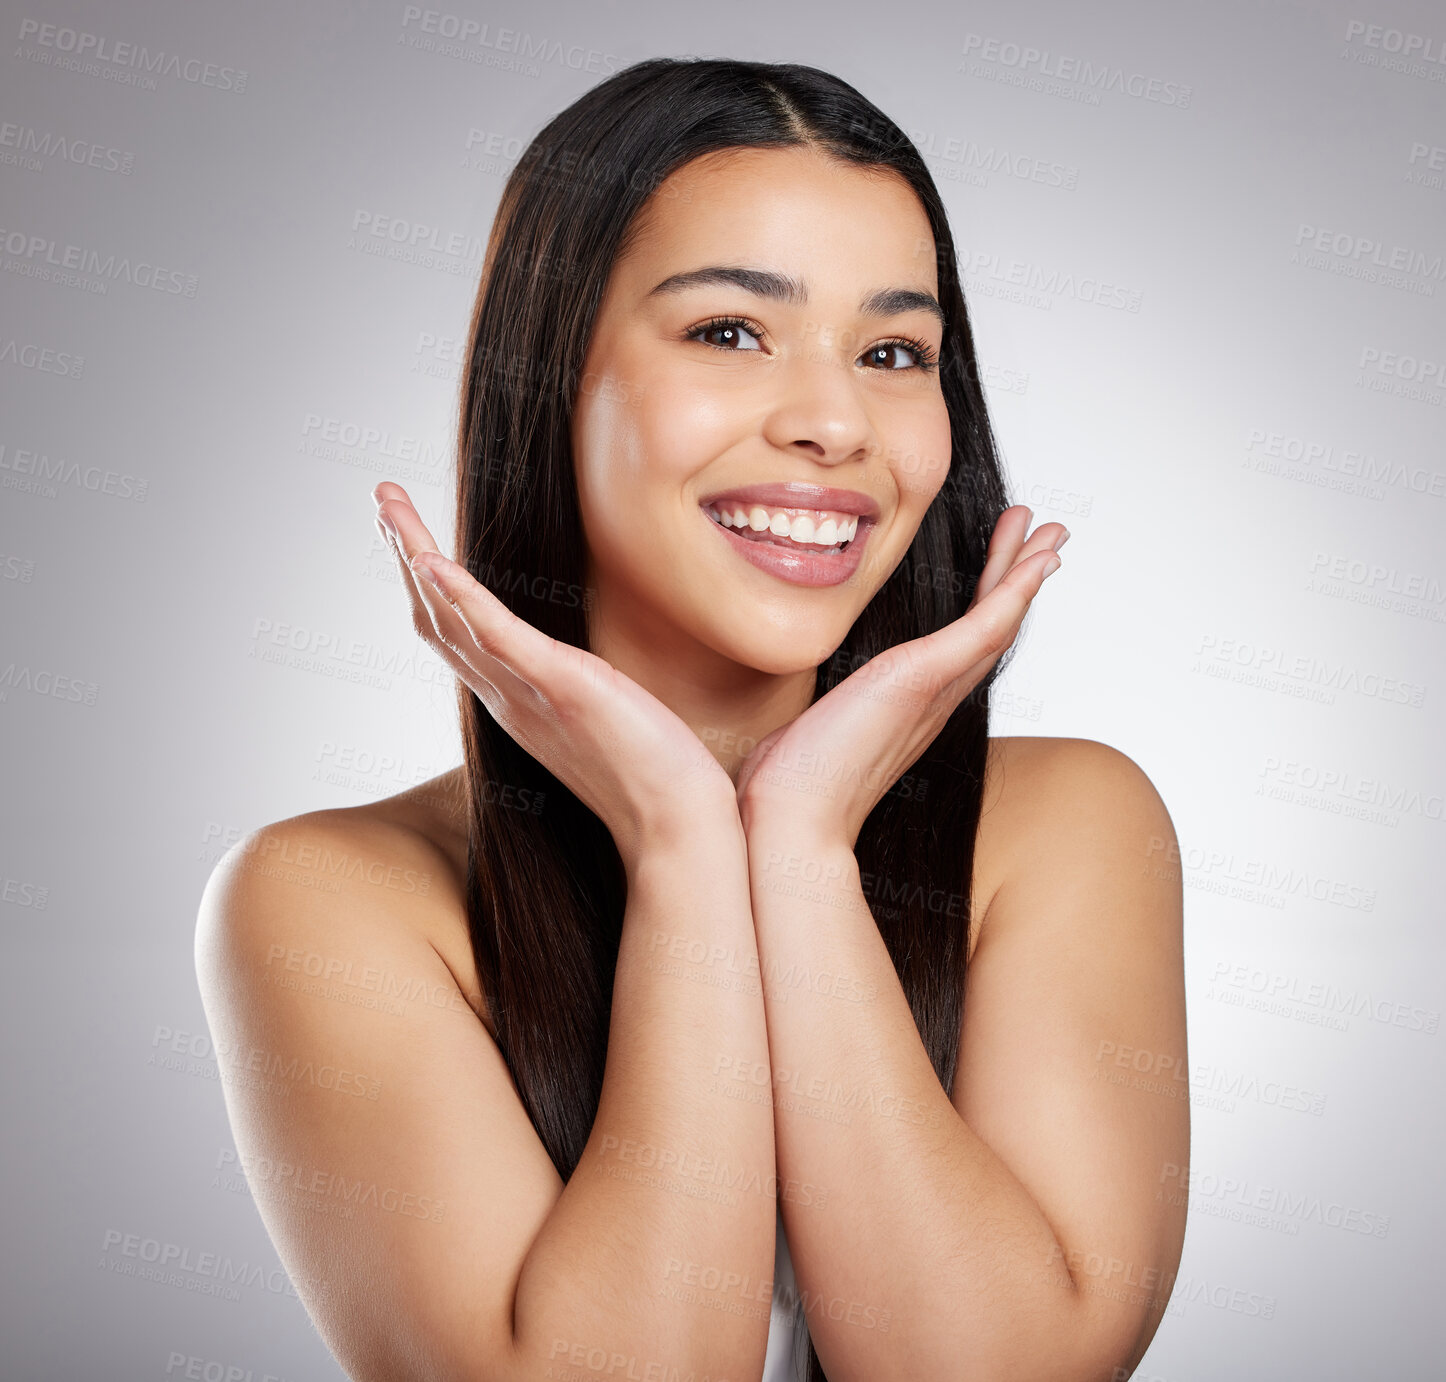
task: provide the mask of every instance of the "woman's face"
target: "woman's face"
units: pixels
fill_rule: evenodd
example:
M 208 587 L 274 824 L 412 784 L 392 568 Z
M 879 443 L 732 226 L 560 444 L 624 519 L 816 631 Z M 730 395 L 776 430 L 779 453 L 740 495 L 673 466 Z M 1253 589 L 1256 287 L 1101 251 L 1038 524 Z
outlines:
M 807 148 L 748 149 L 700 157 L 672 174 L 649 201 L 634 245 L 614 265 L 593 331 L 572 421 L 573 451 L 594 603 L 592 647 L 686 660 L 699 644 L 743 666 L 770 673 L 796 673 L 824 662 L 901 559 L 946 476 L 952 437 L 936 368 L 942 337 L 932 230 L 912 189 L 896 174 L 865 171 Z M 856 536 L 834 551 L 856 523 Z

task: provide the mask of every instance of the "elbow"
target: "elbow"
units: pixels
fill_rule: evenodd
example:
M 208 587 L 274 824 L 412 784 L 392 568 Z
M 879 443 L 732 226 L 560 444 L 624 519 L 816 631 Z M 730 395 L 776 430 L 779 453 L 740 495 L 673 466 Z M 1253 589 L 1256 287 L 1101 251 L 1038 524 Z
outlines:
M 1059 1382 L 1125 1382 L 1131 1378 L 1147 1350 L 1158 1327 L 1162 1312 L 1152 1305 L 1144 1310 L 1118 1309 L 1102 1315 L 1096 1314 L 1078 1328 L 1076 1335 L 1076 1351 L 1073 1365 L 1059 1377 Z
M 735 1333 L 724 1339 L 712 1328 L 690 1337 L 662 1336 L 655 1331 L 634 1331 L 579 1329 L 552 1323 L 523 1331 L 525 1338 L 514 1338 L 508 1358 L 497 1367 L 472 1378 L 468 1382 L 536 1382 L 568 1376 L 620 1378 L 711 1378 L 715 1382 L 740 1382 L 761 1377 L 765 1351 L 764 1342 L 745 1344 Z
M 987 1360 L 976 1355 L 974 1369 L 967 1374 L 970 1382 L 1126 1382 L 1133 1374 L 1153 1338 L 1159 1318 L 1153 1311 L 1144 1319 L 1139 1309 L 1124 1307 L 1121 1302 L 1109 1301 L 1110 1309 L 1101 1309 L 1099 1299 L 1076 1284 L 1071 1288 L 1067 1304 L 1049 1321 L 1049 1327 L 1013 1331 L 1011 1346 Z

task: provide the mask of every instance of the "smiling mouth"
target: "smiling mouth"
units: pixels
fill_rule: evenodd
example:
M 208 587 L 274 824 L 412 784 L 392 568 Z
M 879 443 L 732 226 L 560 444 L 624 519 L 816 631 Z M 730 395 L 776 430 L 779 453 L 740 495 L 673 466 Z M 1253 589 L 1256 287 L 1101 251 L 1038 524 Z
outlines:
M 701 506 L 712 521 L 743 539 L 800 553 L 825 556 L 845 552 L 857 536 L 860 515 L 826 510 L 723 502 Z

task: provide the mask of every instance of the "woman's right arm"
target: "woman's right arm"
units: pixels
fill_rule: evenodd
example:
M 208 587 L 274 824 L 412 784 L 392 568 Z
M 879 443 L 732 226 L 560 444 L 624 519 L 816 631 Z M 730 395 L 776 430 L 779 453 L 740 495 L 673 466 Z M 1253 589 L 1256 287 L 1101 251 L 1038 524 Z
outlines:
M 732 782 L 683 721 L 603 660 L 542 635 L 450 563 L 445 598 L 418 576 L 417 554 L 441 555 L 399 486 L 379 486 L 419 633 L 433 642 L 506 730 L 598 814 L 616 841 L 629 880 L 600 1105 L 579 1165 L 564 1186 L 524 1110 L 499 1050 L 417 920 L 434 899 L 402 891 L 409 876 L 445 877 L 445 862 L 409 831 L 324 811 L 257 833 L 221 861 L 203 898 L 195 948 L 212 1035 L 234 1054 L 225 1094 L 243 1165 L 262 1202 L 266 1224 L 326 1340 L 357 1382 L 520 1382 L 546 1378 L 757 1378 L 765 1355 L 775 1224 L 771 1079 L 742 827 Z M 731 1283 L 711 1305 L 698 1282 Z M 394 995 L 390 1009 L 370 1002 L 378 983 Z
M 766 1346 L 775 1231 L 774 1156 L 770 1069 L 750 902 L 745 839 L 734 808 L 731 817 L 693 819 L 688 833 L 645 855 L 629 871 L 628 897 L 615 980 L 606 1068 L 599 1109 L 581 1160 L 526 1256 L 516 1290 L 516 1352 L 527 1361 L 518 1376 L 543 1377 L 546 1363 L 568 1363 L 561 1376 L 758 1379 Z M 725 1097 L 721 1089 L 757 1091 L 760 1085 L 719 1076 L 722 1061 L 764 1074 L 766 1095 L 753 1101 Z M 714 1277 L 751 1283 L 752 1290 L 706 1291 L 698 1283 Z M 725 1302 L 721 1311 L 699 1301 L 715 1294 Z
M 340 812 L 318 812 L 256 832 L 230 851 L 214 871 L 203 898 L 196 938 L 197 968 L 241 1165 L 278 1251 L 321 1335 L 355 1382 L 508 1382 L 547 1378 L 758 1378 L 765 1348 L 774 1234 L 772 1101 L 749 1102 L 712 1093 L 720 1059 L 768 1070 L 742 844 L 729 822 L 696 821 L 697 831 L 647 854 L 630 879 L 601 1104 L 580 1164 L 564 1186 L 530 1122 L 495 1043 L 431 942 L 419 908 L 438 905 L 445 860 L 411 832 Z M 724 1310 L 697 1303 L 699 1276 L 715 1272 L 745 1280 Z M 724 956 L 694 983 L 671 971 L 677 946 Z

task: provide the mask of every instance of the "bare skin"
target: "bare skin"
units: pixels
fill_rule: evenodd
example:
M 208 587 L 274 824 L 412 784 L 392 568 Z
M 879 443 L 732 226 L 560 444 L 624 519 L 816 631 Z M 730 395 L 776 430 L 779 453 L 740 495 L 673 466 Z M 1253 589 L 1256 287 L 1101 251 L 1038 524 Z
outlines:
M 465 905 L 467 818 L 463 768 L 457 767 L 390 797 L 321 813 L 343 832 L 359 821 L 389 840 L 398 860 L 428 871 L 434 882 L 428 898 L 409 899 L 397 908 L 397 919 L 434 947 L 490 1033 L 493 1029 L 471 947 Z M 1024 736 L 989 739 L 983 810 L 976 842 L 971 893 L 973 922 L 966 945 L 971 960 L 981 935 L 981 926 L 1000 884 L 1010 844 L 1020 837 L 1017 815 L 1038 800 L 1041 783 L 1048 780 L 1051 758 L 1074 741 Z
M 433 895 L 399 907 L 396 916 L 436 949 L 456 979 L 458 991 L 475 1000 L 479 1016 L 491 1032 L 492 1026 L 472 952 L 465 907 L 466 847 L 466 806 L 463 768 L 457 767 L 391 797 L 325 812 L 343 832 L 352 821 L 362 821 L 390 838 L 398 859 L 432 871 Z M 1067 741 L 1048 738 L 994 737 L 989 742 L 984 811 L 976 841 L 972 892 L 975 922 L 967 938 L 970 959 L 980 938 L 980 925 L 1000 882 L 1000 855 L 1017 831 L 1009 826 L 1010 813 L 1033 800 L 1031 777 L 1046 774 L 1049 755 Z
M 212 1033 L 253 1054 L 247 1072 L 313 1060 L 371 1076 L 359 1099 L 284 1081 L 228 1083 L 227 1104 L 241 1156 L 381 1183 L 446 1212 L 430 1217 L 369 1206 L 343 1220 L 255 1180 L 268 1227 L 330 1347 L 357 1380 L 494 1382 L 595 1373 L 603 1364 L 737 1378 L 761 1369 L 768 1312 L 708 1310 L 675 1289 L 689 1266 L 765 1281 L 772 1267 L 774 1197 L 744 1194 L 733 1204 L 669 1192 L 618 1149 L 654 1145 L 827 1191 L 828 1213 L 778 1194 L 801 1288 L 842 1308 L 809 1315 L 815 1346 L 834 1380 L 956 1376 L 1094 1382 L 1138 1362 L 1159 1324 L 1184 1235 L 1184 1198 L 1157 1194 L 1167 1167 L 1188 1162 L 1188 1101 L 1133 1082 L 1121 1051 L 1178 1072 L 1185 1058 L 1180 882 L 1169 815 L 1145 775 L 1122 753 L 1085 739 L 992 739 L 972 885 L 971 962 L 953 1095 L 941 1090 L 862 894 L 852 850 L 866 813 L 1009 646 L 1067 534 L 1017 506 L 1001 517 L 970 613 L 950 627 L 889 651 L 811 706 L 814 674 L 903 555 L 943 480 L 950 436 L 937 381 L 898 337 L 938 349 L 940 323 L 918 304 L 938 289 L 927 221 L 907 185 L 792 148 L 701 160 L 674 174 L 688 195 L 659 199 L 646 233 L 610 277 L 584 372 L 612 386 L 583 392 L 574 419 L 574 451 L 595 604 L 591 654 L 541 638 L 444 556 L 400 485 L 378 486 L 379 521 L 394 545 L 415 624 L 504 727 L 597 813 L 616 840 L 630 882 L 602 1101 L 578 1172 L 561 1184 L 501 1061 L 471 958 L 462 891 L 465 845 L 459 769 L 380 803 L 301 816 L 257 832 L 218 865 L 203 904 L 196 954 Z M 857 580 L 804 588 L 744 562 L 709 525 L 703 499 L 731 486 L 777 480 L 825 484 L 867 495 L 877 513 Z M 765 981 L 758 992 L 677 980 L 650 961 L 657 935 L 752 959 L 766 976 L 821 962 L 870 996 L 855 1004 Z M 826 1122 L 798 1102 L 730 1098 L 726 1070 L 802 1073 L 806 1088 L 882 1091 L 891 1115 Z M 806 300 L 713 283 L 657 294 L 669 275 L 714 264 L 758 266 L 807 289 Z M 852 791 L 810 793 L 796 775 L 820 751 L 860 768 Z M 829 884 L 805 898 L 774 885 L 779 857 L 821 867 Z M 713 345 L 686 332 L 700 320 L 745 314 L 758 325 Z M 883 316 L 862 306 L 877 289 L 908 289 L 910 300 Z M 398 995 L 389 1009 L 356 1001 L 380 986 Z

